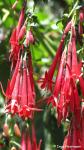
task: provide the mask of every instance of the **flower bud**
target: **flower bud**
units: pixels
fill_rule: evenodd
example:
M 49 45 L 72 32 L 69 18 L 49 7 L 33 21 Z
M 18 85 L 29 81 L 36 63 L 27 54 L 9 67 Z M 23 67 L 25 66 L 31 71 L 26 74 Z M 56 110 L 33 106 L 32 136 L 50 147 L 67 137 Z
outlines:
M 17 124 L 15 124 L 14 127 L 14 131 L 16 136 L 20 137 L 21 135 L 20 129 L 19 128 Z
M 35 40 L 31 31 L 29 33 L 29 40 L 31 44 L 33 44 Z
M 79 18 L 80 22 L 83 22 L 84 20 L 84 9 L 83 7 L 80 11 Z
M 25 41 L 27 47 L 29 44 L 34 44 L 35 40 L 33 35 L 31 31 L 28 31 L 26 35 L 26 40 Z
M 27 26 L 23 25 L 19 33 L 18 37 L 18 41 L 23 39 L 26 32 L 26 27 Z
M 74 25 L 72 25 L 72 37 L 75 38 L 76 36 L 76 31 Z
M 9 128 L 7 123 L 5 123 L 3 127 L 3 130 L 6 136 L 9 136 Z
M 72 21 L 68 22 L 64 30 L 64 34 L 67 34 L 71 28 L 71 26 L 72 22 L 70 22 Z

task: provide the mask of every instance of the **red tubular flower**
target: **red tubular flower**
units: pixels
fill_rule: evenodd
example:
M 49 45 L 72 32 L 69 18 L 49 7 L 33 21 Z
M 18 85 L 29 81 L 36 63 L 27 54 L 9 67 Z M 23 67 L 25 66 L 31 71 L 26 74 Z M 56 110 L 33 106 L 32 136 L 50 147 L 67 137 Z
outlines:
M 24 8 L 22 8 L 21 12 L 17 26 L 16 30 L 17 30 L 16 36 L 18 41 L 18 36 L 21 28 L 24 22 L 24 15 L 25 11 L 24 13 Z
M 22 40 L 23 39 L 26 32 L 26 27 L 27 26 L 23 25 L 19 33 L 18 37 L 18 41 Z
M 31 52 L 29 50 L 28 55 L 28 69 L 30 78 L 31 86 L 33 93 L 34 99 L 36 96 L 35 95 L 34 82 L 33 76 L 33 72 L 32 59 Z
M 13 74 L 12 78 L 10 82 L 8 82 L 8 86 L 6 91 L 6 95 L 9 97 L 10 97 L 12 92 L 13 92 L 14 87 L 17 75 L 19 71 L 21 64 L 21 60 L 19 59 L 18 58 L 17 63 L 15 69 L 13 73 Z M 10 94 L 8 94 L 9 92 Z
M 76 32 L 74 26 L 72 26 L 72 75 L 74 75 L 76 77 L 78 74 L 78 69 L 77 71 L 78 67 L 77 57 L 76 48 Z
M 10 80 L 8 80 L 6 91 L 6 98 L 9 99 L 11 98 L 10 85 Z
M 72 26 L 72 41 L 71 39 L 72 43 L 72 76 L 73 76 L 77 78 L 81 75 L 81 65 L 82 67 L 81 62 L 79 64 L 77 58 L 76 45 L 76 32 L 74 26 Z
M 23 74 L 22 85 L 22 89 L 21 102 L 20 101 L 21 106 L 27 105 L 27 87 L 28 89 L 27 84 L 27 69 L 26 60 L 23 60 Z
M 31 65 L 32 61 L 30 64 L 28 64 L 29 66 L 27 66 L 26 59 L 26 53 L 23 58 L 21 56 L 21 59 L 18 59 L 14 73 L 11 80 L 8 85 L 6 92 L 8 100 L 10 100 L 10 102 L 8 101 L 9 102 L 6 107 L 6 112 L 9 113 L 15 114 L 16 112 L 20 117 L 24 118 L 22 119 L 28 118 L 32 119 L 33 115 L 32 117 L 34 111 L 42 111 L 42 110 L 37 108 L 35 104 L 35 100 L 34 87 L 33 74 L 32 69 L 33 69 L 30 65 Z M 31 59 L 29 60 L 33 61 Z M 30 61 L 27 62 L 29 63 Z
M 81 9 L 80 7 L 80 11 L 79 16 L 80 22 L 83 22 L 84 20 L 84 5 Z
M 70 104 L 69 108 L 70 106 L 70 110 L 73 114 L 74 113 L 75 101 L 73 89 L 70 83 Z
M 21 73 L 20 80 L 20 81 L 18 93 L 18 102 L 21 106 L 21 102 L 22 90 L 22 75 Z
M 70 73 L 68 68 L 68 66 L 71 68 L 71 54 L 73 53 L 71 52 L 72 51 L 72 45 L 70 41 L 68 45 L 68 53 L 67 53 L 67 59 L 66 62 L 67 64 L 66 64 L 66 69 L 65 69 L 65 78 L 64 78 L 64 95 L 66 100 L 66 103 L 69 102 L 70 99 Z M 67 66 L 67 65 L 69 65 Z
M 58 75 L 57 76 L 55 85 L 53 94 L 55 98 L 56 97 L 57 98 L 61 87 L 62 79 L 63 71 L 66 58 L 66 55 L 65 50 L 62 55 L 62 56 L 59 68 Z
M 17 35 L 16 37 L 17 32 L 16 28 L 15 28 L 12 33 L 11 37 L 10 38 L 11 49 L 10 54 L 10 59 L 14 60 L 13 61 L 13 67 L 15 65 L 18 57 L 21 46 L 19 44 L 17 40 Z
M 68 107 L 70 99 L 67 100 L 67 97 L 65 96 L 66 94 L 65 87 L 69 93 L 69 89 L 68 91 L 67 87 L 64 86 L 66 86 L 65 81 L 64 79 L 62 82 L 60 94 L 57 107 L 58 116 L 57 120 L 58 124 L 59 127 L 63 118 L 64 121 L 65 119 L 66 121 L 66 119 L 68 115 Z
M 65 35 L 66 37 L 66 35 L 69 31 L 71 28 L 72 23 L 73 22 L 69 21 L 66 26 L 64 30 L 63 35 Z
M 18 70 L 20 66 L 20 62 L 21 64 L 20 59 L 18 59 L 16 65 L 15 69 L 13 73 L 12 79 L 11 80 L 8 84 L 8 87 L 6 91 L 6 94 L 9 98 L 13 90 L 15 83 L 16 78 L 17 76 Z
M 64 93 L 61 92 L 59 100 L 57 110 L 58 116 L 57 119 L 58 125 L 59 127 L 63 118 L 63 111 L 64 99 Z
M 71 68 L 71 55 L 72 45 L 70 41 L 68 45 L 68 50 L 66 63 L 67 63 L 65 70 L 63 82 L 61 87 L 61 91 L 60 95 L 61 101 L 59 99 L 59 103 L 58 106 L 61 102 L 62 107 L 61 105 L 62 117 L 64 120 L 67 118 L 68 114 L 68 109 L 70 101 L 71 96 L 70 91 L 71 86 L 70 83 L 70 75 L 67 65 Z
M 30 81 L 30 77 L 31 76 L 27 75 L 28 88 L 28 93 L 27 91 L 28 95 L 28 103 L 27 101 L 28 106 L 31 106 L 29 107 L 33 106 L 34 108 L 35 104 L 35 100 L 33 96 L 33 93 Z
M 31 30 L 30 32 L 29 30 L 29 42 L 32 44 L 34 44 L 35 40 L 33 35 Z
M 22 33 L 23 29 L 23 27 L 21 32 L 20 31 L 22 26 L 24 22 L 24 8 L 22 8 L 20 16 L 17 27 L 14 29 L 10 38 L 11 49 L 10 54 L 10 59 L 12 59 L 12 64 L 14 68 L 15 63 L 16 64 L 18 56 L 19 56 L 20 50 L 21 48 L 22 50 L 22 45 L 19 44 L 18 39 L 18 38 L 22 38 L 23 34 L 23 31 Z M 20 32 L 20 36 L 19 34 Z
M 50 91 L 52 88 L 52 80 L 55 70 L 56 67 L 58 62 L 59 62 L 59 61 L 61 57 L 62 50 L 64 42 L 64 39 L 62 39 L 58 48 L 54 59 L 52 64 L 51 64 L 50 68 L 48 72 L 46 70 L 45 75 L 45 77 L 43 82 L 41 86 L 41 88 L 45 88 L 46 86 Z
M 7 104 L 6 108 L 6 112 L 12 112 L 10 113 L 14 114 L 18 112 L 18 95 L 19 89 L 20 77 L 20 73 L 21 61 L 19 60 L 18 59 L 17 63 L 13 76 L 7 87 L 6 93 L 7 99 L 8 100 L 10 100 L 9 104 Z
M 21 146 L 21 150 L 26 150 L 26 142 L 25 135 L 26 134 L 22 133 L 22 137 Z
M 16 43 L 17 45 L 16 35 L 16 31 L 17 33 L 16 27 L 15 30 L 14 28 L 10 38 L 10 43 L 13 49 L 13 47 Z
M 72 45 L 71 41 L 69 41 L 68 46 L 68 50 L 67 59 L 67 63 L 70 68 L 71 68 L 71 62 L 72 50 Z M 67 73 L 68 73 L 67 76 L 66 74 L 67 78 L 69 73 L 68 72 L 69 72 L 67 67 Z
M 49 103 L 47 104 L 52 103 L 53 106 L 57 106 L 58 105 L 57 102 L 58 95 L 60 94 L 62 82 L 64 77 L 63 75 L 64 67 L 66 56 L 65 50 L 62 55 L 60 64 L 57 76 L 54 89 L 53 94 L 53 96 L 49 97 L 47 103 Z
M 52 80 L 55 70 L 56 67 L 61 57 L 62 52 L 65 38 L 67 34 L 71 27 L 71 22 L 69 22 L 66 26 L 64 32 L 59 46 L 57 50 L 56 54 L 52 63 L 48 72 L 45 73 L 45 77 L 41 86 L 41 88 L 45 88 L 46 86 L 50 91 L 52 88 Z
M 11 98 L 17 101 L 18 101 L 18 94 L 19 90 L 20 78 L 20 71 L 19 69 L 17 74 L 15 83 L 14 88 L 12 92 L 12 97 Z
M 78 92 L 76 85 L 74 81 L 74 79 L 71 79 L 72 90 L 73 94 L 74 104 L 74 113 L 77 119 L 77 122 L 80 122 L 80 117 L 81 119 L 80 112 L 80 102 L 81 102 Z M 73 105 L 73 102 L 72 103 Z

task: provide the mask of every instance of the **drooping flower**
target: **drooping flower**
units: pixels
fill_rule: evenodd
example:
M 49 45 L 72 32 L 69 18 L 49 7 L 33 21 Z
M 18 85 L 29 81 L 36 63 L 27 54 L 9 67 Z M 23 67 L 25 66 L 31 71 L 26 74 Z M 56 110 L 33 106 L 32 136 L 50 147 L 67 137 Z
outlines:
M 54 97 L 56 97 L 57 98 L 60 90 L 61 88 L 63 75 L 63 72 L 66 59 L 66 55 L 65 50 L 62 54 L 62 55 L 59 68 L 58 75 L 57 76 L 55 85 L 53 93 Z
M 32 59 L 31 53 L 32 52 L 28 51 L 28 69 L 30 78 L 31 86 L 33 92 L 33 96 L 36 97 L 35 94 L 34 81 L 33 76 L 33 72 Z
M 52 84 L 53 82 L 52 81 L 55 70 L 57 65 L 61 58 L 61 56 L 63 49 L 65 39 L 67 34 L 71 28 L 71 20 L 66 26 L 63 33 L 60 43 L 55 56 L 51 65 L 48 72 L 46 70 L 45 74 L 45 78 L 43 80 L 42 78 L 42 83 L 41 88 L 45 88 L 46 87 L 50 90 L 52 90 Z
M 54 105 L 58 104 L 57 103 L 57 99 L 61 88 L 62 83 L 63 75 L 64 66 L 66 58 L 66 55 L 65 50 L 62 54 L 62 55 L 59 68 L 57 76 L 55 83 L 54 89 L 53 92 L 53 96 L 52 96 L 48 99 L 48 103 L 52 103 L 54 107 Z M 53 101 L 54 101 L 54 102 L 53 103 Z M 57 104 L 55 104 L 55 103 L 56 103 Z
M 79 79 L 80 86 L 82 90 L 82 94 L 83 94 L 84 88 L 83 83 L 83 79 L 81 70 L 82 66 L 81 62 L 78 62 L 77 56 L 76 43 L 76 33 L 74 25 L 72 23 L 71 28 L 71 35 L 70 40 L 68 44 L 68 49 L 66 48 L 62 53 L 60 57 L 61 58 L 60 61 L 58 68 L 58 71 L 55 84 L 53 87 L 52 95 L 47 99 L 47 103 L 49 104 L 52 103 L 52 107 L 56 107 L 57 111 L 57 119 L 58 125 L 60 125 L 62 120 L 66 120 L 66 119 L 70 114 L 74 114 L 77 119 L 77 122 L 80 122 L 81 118 L 80 113 L 81 115 L 81 99 L 78 92 L 77 85 L 77 80 Z M 66 53 L 65 51 L 66 49 Z
M 33 73 L 33 69 L 31 65 L 32 61 L 31 59 L 28 61 L 27 61 L 27 56 L 26 53 L 22 59 L 22 55 L 20 59 L 18 59 L 15 70 L 13 74 L 12 78 L 7 87 L 6 93 L 7 95 L 6 100 L 7 98 L 7 102 L 6 111 L 8 113 L 16 114 L 17 113 L 20 117 L 24 118 L 22 119 L 28 118 L 32 119 L 33 115 L 33 112 L 36 111 L 43 111 L 40 109 L 36 108 L 35 101 L 35 95 L 34 86 Z M 28 65 L 27 62 L 30 63 Z
M 18 39 L 22 39 L 24 37 L 25 31 L 23 34 L 23 29 L 24 25 L 23 27 L 24 21 L 24 14 L 25 8 L 23 7 L 21 11 L 21 12 L 17 26 L 16 28 L 15 26 L 15 30 L 14 28 L 10 38 L 11 49 L 10 54 L 10 59 L 12 60 L 12 64 L 14 68 L 15 66 L 15 65 L 19 56 L 20 50 L 23 49 L 23 46 L 19 44 L 19 43 Z
M 72 75 L 76 77 L 78 74 L 78 63 L 77 58 L 76 45 L 76 32 L 74 26 L 72 26 L 72 40 L 71 38 L 72 42 L 71 40 L 72 44 Z

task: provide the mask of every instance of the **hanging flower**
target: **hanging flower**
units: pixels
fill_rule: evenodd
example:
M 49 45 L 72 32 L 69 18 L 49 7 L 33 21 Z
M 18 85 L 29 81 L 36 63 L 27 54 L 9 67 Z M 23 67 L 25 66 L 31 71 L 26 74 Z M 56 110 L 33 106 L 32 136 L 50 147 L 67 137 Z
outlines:
M 25 24 L 23 27 L 24 21 L 24 8 L 25 10 L 24 6 L 21 11 L 21 12 L 18 23 L 16 28 L 14 29 L 13 30 L 12 34 L 10 38 L 11 49 L 10 54 L 10 58 L 12 61 L 12 63 L 13 67 L 14 67 L 16 63 L 21 49 L 23 49 L 23 46 L 19 44 L 18 38 L 20 41 L 24 36 L 26 29 Z
M 82 66 L 80 62 L 79 63 L 77 58 L 76 43 L 76 33 L 74 25 L 72 23 L 71 28 L 71 36 L 70 40 L 68 44 L 68 49 L 65 48 L 65 49 L 62 53 L 60 57 L 61 58 L 60 61 L 57 75 L 55 85 L 54 84 L 52 95 L 47 99 L 47 103 L 49 104 L 52 103 L 52 107 L 56 107 L 57 109 L 57 120 L 59 127 L 60 125 L 62 120 L 66 120 L 66 119 L 69 115 L 70 114 L 74 114 L 77 119 L 77 123 L 80 122 L 81 118 L 81 99 L 78 92 L 77 85 L 76 81 L 79 79 L 80 86 L 83 94 L 84 89 L 83 82 L 82 74 L 81 69 Z
M 27 55 L 25 54 L 23 58 L 21 56 L 21 59 L 18 59 L 15 70 L 13 74 L 12 78 L 7 87 L 6 93 L 7 97 L 6 95 L 7 102 L 6 111 L 8 113 L 17 114 L 24 119 L 28 118 L 32 119 L 33 115 L 33 112 L 36 111 L 42 111 L 42 110 L 37 108 L 35 104 L 35 95 L 34 86 L 33 75 L 32 68 L 30 59 L 28 62 L 30 62 L 30 64 L 27 65 L 27 60 L 26 59 Z
M 58 63 L 60 61 L 63 48 L 65 39 L 67 34 L 69 31 L 71 27 L 71 20 L 66 26 L 63 33 L 60 43 L 55 56 L 53 61 L 50 67 L 48 73 L 46 70 L 45 74 L 45 78 L 43 80 L 42 78 L 42 83 L 41 88 L 45 88 L 46 87 L 50 90 L 52 90 L 52 85 L 53 81 L 52 81 L 55 70 Z

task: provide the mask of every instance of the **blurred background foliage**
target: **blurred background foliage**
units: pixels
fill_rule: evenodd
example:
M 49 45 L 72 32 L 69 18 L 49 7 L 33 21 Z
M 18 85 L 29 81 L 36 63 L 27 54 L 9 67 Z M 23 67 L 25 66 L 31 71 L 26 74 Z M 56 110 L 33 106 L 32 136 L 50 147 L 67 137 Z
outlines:
M 31 47 L 33 61 L 34 73 L 34 79 L 37 81 L 44 73 L 46 69 L 48 69 L 53 59 L 56 52 L 56 50 L 60 41 L 63 30 L 67 21 L 68 21 L 68 17 L 66 17 L 69 13 L 70 12 L 73 5 L 76 0 L 28 0 L 27 5 L 26 14 L 26 18 L 30 13 L 30 17 L 34 20 L 32 22 L 28 24 L 28 27 L 32 27 L 33 32 L 36 39 L 36 44 Z M 0 81 L 1 81 L 5 91 L 6 88 L 8 79 L 10 78 L 10 68 L 9 55 L 10 47 L 9 40 L 12 30 L 17 24 L 21 8 L 23 4 L 23 0 L 19 0 L 18 4 L 15 10 L 12 10 L 12 4 L 16 1 L 14 0 L 0 0 Z M 42 150 L 56 150 L 56 145 L 62 145 L 64 136 L 66 134 L 67 130 L 68 123 L 65 124 L 65 127 L 63 124 L 59 129 L 57 126 L 56 116 L 55 115 L 54 110 L 51 109 L 50 105 L 48 109 L 46 105 L 43 112 L 39 114 L 36 114 L 36 118 L 35 120 L 37 136 L 38 142 L 41 137 L 43 141 L 42 144 Z M 4 142 L 4 147 L 0 149 L 1 150 L 9 150 L 9 139 L 5 137 L 2 133 L 3 133 L 3 125 L 8 116 L 4 115 L 4 96 L 3 98 L 1 93 L 0 96 L 0 148 Z M 10 118 L 9 120 L 13 119 L 12 120 L 12 128 L 10 125 L 10 130 L 12 130 L 11 132 L 13 132 L 13 125 L 17 121 L 19 125 L 23 121 L 18 119 L 16 115 L 16 118 Z M 40 92 L 40 91 L 37 85 L 36 84 L 37 99 L 40 99 L 43 94 L 45 94 L 45 91 Z M 17 143 L 18 143 L 18 139 L 13 135 L 15 134 L 12 133 L 11 139 Z

